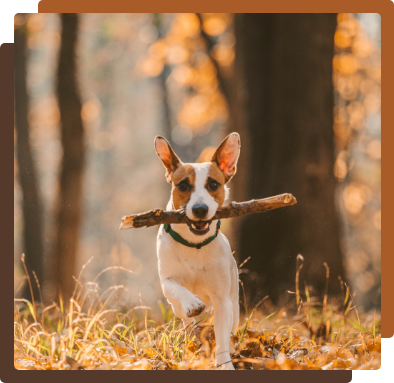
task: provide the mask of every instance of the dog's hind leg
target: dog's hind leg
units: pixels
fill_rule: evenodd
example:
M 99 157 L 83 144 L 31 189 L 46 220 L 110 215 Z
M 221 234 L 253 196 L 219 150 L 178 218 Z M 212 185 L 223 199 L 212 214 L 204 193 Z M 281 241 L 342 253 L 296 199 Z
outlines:
M 232 325 L 231 334 L 235 335 L 236 334 L 239 322 L 239 305 L 238 294 L 235 298 L 234 296 L 232 300 L 232 314 L 233 312 L 232 319 Z M 229 347 L 230 354 L 234 354 L 235 350 L 233 342 L 230 337 L 230 349 Z
M 230 370 L 234 370 L 231 360 L 229 346 L 231 332 L 233 321 L 233 311 L 231 299 L 219 297 L 216 297 L 216 299 L 212 301 L 214 309 L 214 326 L 216 342 L 216 348 L 215 353 L 216 363 L 220 369 Z
M 232 325 L 231 332 L 234 336 L 236 334 L 239 322 L 239 313 L 240 309 L 239 304 L 239 283 L 238 270 L 236 265 L 234 261 L 234 266 L 232 274 L 230 297 L 232 304 L 232 314 L 233 312 L 232 321 Z M 231 355 L 235 351 L 233 343 L 230 338 L 230 351 Z
M 232 334 L 235 335 L 238 327 L 239 321 L 239 303 L 238 296 L 234 299 L 232 299 L 232 303 L 233 315 L 232 320 L 233 318 L 232 327 Z

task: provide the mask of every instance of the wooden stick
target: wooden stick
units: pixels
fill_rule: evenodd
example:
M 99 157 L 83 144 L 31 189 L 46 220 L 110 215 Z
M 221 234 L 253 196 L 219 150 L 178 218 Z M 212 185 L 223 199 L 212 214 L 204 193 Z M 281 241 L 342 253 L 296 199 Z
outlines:
M 239 203 L 233 202 L 226 206 L 219 208 L 212 220 L 213 220 L 237 217 L 249 214 L 264 212 L 279 208 L 293 205 L 297 203 L 296 199 L 291 193 L 284 193 L 284 194 L 257 200 L 253 200 Z M 183 210 L 165 211 L 161 209 L 154 209 L 146 212 L 123 217 L 121 222 L 120 229 L 124 229 L 146 227 L 163 224 L 177 224 L 181 223 L 190 224 L 194 222 L 188 218 Z

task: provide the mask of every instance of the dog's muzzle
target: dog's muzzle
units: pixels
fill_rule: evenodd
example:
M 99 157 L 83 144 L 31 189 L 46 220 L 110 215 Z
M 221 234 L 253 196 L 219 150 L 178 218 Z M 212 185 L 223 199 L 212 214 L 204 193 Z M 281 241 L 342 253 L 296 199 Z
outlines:
M 196 221 L 191 224 L 188 224 L 189 228 L 190 231 L 194 234 L 199 235 L 203 235 L 209 232 L 211 221 Z

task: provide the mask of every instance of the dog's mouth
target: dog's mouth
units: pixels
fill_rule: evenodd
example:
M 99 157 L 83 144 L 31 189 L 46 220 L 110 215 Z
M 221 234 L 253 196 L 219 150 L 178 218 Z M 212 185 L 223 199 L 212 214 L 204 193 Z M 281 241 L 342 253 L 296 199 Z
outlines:
M 209 232 L 210 225 L 212 221 L 196 221 L 191 224 L 188 224 L 189 228 L 190 231 L 194 234 L 199 235 L 203 235 Z

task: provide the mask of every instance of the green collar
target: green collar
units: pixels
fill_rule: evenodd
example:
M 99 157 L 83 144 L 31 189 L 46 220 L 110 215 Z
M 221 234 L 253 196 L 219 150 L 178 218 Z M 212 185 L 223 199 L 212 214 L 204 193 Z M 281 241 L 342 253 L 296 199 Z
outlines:
M 188 247 L 190 247 L 200 249 L 202 247 L 207 245 L 215 239 L 219 233 L 221 222 L 222 221 L 218 220 L 217 225 L 217 227 L 214 235 L 208 238 L 204 241 L 200 243 L 197 244 L 188 242 L 172 229 L 170 224 L 164 224 L 164 230 L 171 235 L 173 239 L 182 244 Z

